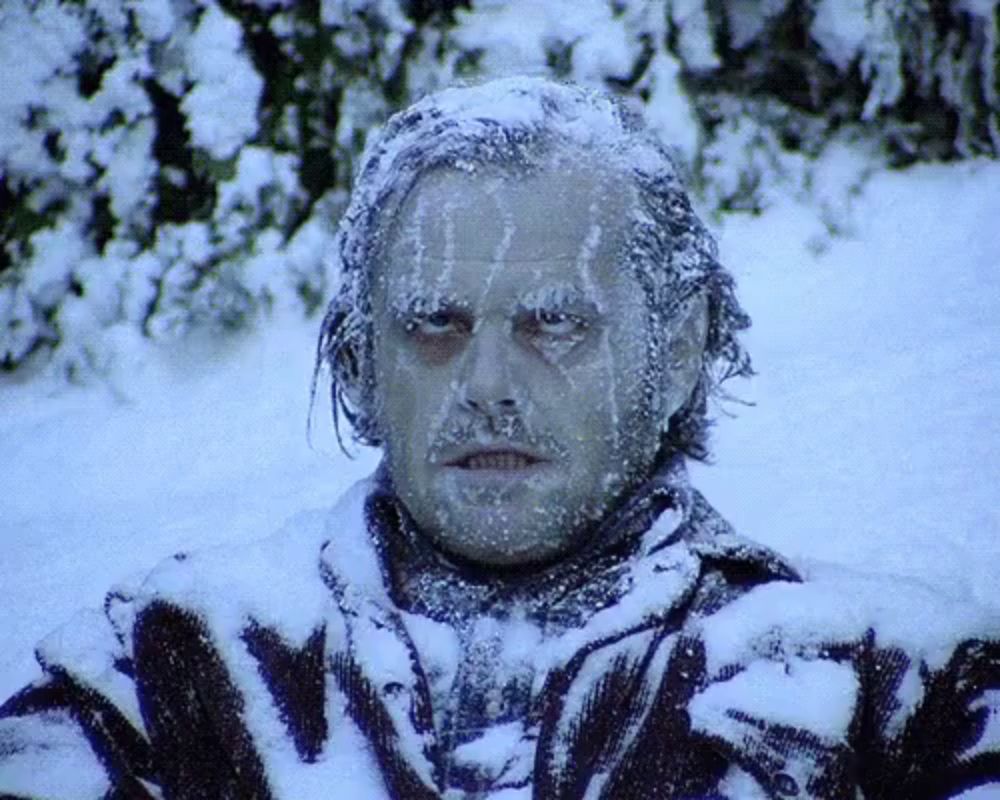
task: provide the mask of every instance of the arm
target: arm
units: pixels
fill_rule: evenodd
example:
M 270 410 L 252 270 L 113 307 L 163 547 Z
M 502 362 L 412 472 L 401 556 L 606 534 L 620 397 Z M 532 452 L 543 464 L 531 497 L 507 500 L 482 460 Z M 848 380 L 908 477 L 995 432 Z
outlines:
M 45 675 L 0 705 L 0 798 L 43 798 L 54 800 L 85 800 L 119 797 L 154 799 L 152 757 L 138 710 L 130 661 L 104 615 L 95 612 L 81 614 L 64 628 L 47 638 L 40 646 L 37 654 Z
M 859 761 L 859 783 L 867 800 L 907 797 L 941 800 L 958 797 L 964 792 L 981 786 L 1000 787 L 1000 641 L 968 640 L 957 647 L 942 667 L 932 668 L 924 662 L 913 663 L 900 649 L 881 649 L 874 646 L 874 634 L 869 633 L 857 665 L 865 702 L 860 704 L 853 726 Z

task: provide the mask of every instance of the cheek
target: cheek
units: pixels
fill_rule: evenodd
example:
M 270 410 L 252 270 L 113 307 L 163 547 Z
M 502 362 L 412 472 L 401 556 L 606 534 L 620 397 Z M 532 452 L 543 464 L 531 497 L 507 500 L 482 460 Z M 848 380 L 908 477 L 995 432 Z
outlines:
M 416 364 L 402 353 L 391 369 L 386 370 L 380 388 L 384 396 L 382 416 L 387 446 L 391 463 L 407 474 L 405 480 L 416 483 L 424 479 L 429 451 L 445 430 L 455 407 L 454 382 L 439 370 L 431 370 Z
M 422 389 L 418 375 L 399 353 L 388 358 L 385 354 L 378 354 L 376 360 L 375 378 L 376 382 L 376 411 L 380 428 L 383 432 L 389 454 L 394 460 L 407 453 L 411 441 L 419 424 L 419 400 Z
M 626 329 L 615 332 L 608 343 L 611 357 L 608 369 L 610 386 L 608 392 L 611 398 L 613 419 L 611 425 L 615 432 L 613 447 L 618 463 L 643 464 L 650 459 L 650 450 L 656 451 L 658 444 L 659 416 L 656 410 L 656 383 L 651 374 L 650 340 L 644 333 L 645 317 L 635 319 Z
M 569 466 L 574 472 L 590 472 L 609 465 L 620 439 L 621 407 L 624 399 L 611 382 L 606 362 L 601 359 L 596 359 L 583 368 L 575 369 L 563 392 L 552 392 L 556 404 L 551 418 L 558 419 L 575 453 Z
M 610 424 L 612 428 L 621 429 L 626 428 L 626 418 L 634 416 L 637 411 L 648 407 L 651 396 L 649 376 L 650 368 L 649 340 L 630 325 L 607 330 L 585 379 L 581 382 L 585 397 L 599 413 L 612 418 Z

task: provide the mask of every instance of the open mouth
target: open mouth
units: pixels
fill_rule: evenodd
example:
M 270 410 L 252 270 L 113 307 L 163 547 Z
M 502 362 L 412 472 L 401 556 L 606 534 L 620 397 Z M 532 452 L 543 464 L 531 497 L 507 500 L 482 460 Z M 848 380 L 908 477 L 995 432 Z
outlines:
M 489 450 L 472 452 L 447 462 L 447 466 L 455 467 L 466 470 L 516 471 L 526 469 L 535 465 L 543 463 L 543 460 L 528 453 L 510 450 Z

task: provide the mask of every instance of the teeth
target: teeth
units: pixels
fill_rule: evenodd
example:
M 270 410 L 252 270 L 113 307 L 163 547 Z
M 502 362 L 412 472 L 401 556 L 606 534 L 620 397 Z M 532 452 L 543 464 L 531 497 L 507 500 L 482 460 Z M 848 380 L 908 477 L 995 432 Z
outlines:
M 491 453 L 487 454 L 479 454 L 471 456 L 465 460 L 464 467 L 471 469 L 513 470 L 523 469 L 529 466 L 529 460 L 524 456 L 513 453 Z

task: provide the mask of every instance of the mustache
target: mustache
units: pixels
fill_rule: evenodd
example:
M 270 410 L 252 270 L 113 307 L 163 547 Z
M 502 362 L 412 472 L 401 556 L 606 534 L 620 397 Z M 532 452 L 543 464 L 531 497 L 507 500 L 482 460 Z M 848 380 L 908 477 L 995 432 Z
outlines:
M 498 419 L 474 418 L 450 415 L 431 435 L 431 444 L 427 455 L 433 460 L 438 458 L 447 450 L 472 444 L 521 447 L 540 454 L 555 461 L 564 458 L 568 452 L 566 446 L 552 433 L 529 426 L 521 415 L 511 414 Z

